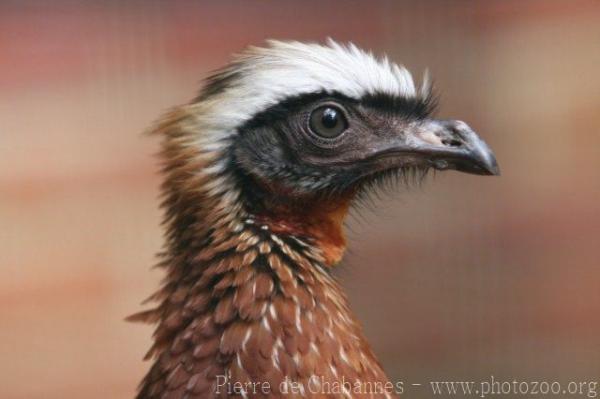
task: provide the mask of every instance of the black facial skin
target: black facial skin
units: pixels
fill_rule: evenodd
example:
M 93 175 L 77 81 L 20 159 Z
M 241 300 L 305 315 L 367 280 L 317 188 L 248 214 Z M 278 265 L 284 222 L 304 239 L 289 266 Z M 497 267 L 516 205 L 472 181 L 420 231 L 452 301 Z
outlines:
M 232 159 L 239 173 L 251 178 L 261 186 L 277 190 L 278 194 L 295 197 L 310 195 L 334 195 L 353 190 L 386 174 L 414 170 L 425 171 L 430 168 L 441 169 L 454 169 L 470 173 L 498 175 L 499 171 L 494 155 L 484 142 L 463 122 L 430 119 L 433 103 L 428 100 L 394 98 L 386 95 L 369 96 L 357 101 L 338 94 L 319 93 L 288 99 L 256 116 L 241 128 L 232 148 Z M 322 129 L 321 119 L 324 107 L 334 109 L 346 128 L 341 132 Z

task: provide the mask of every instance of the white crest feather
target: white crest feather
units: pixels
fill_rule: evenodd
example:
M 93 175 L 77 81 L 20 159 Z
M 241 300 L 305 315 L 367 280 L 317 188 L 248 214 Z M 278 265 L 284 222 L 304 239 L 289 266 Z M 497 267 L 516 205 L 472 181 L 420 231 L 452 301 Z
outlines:
M 418 93 L 411 75 L 406 68 L 390 62 L 387 58 L 377 58 L 370 53 L 362 50 L 353 44 L 343 45 L 328 38 L 326 45 L 293 41 L 288 42 L 269 40 L 267 47 L 251 47 L 237 56 L 232 63 L 221 72 L 220 77 L 231 77 L 230 81 L 220 90 L 205 97 L 195 106 L 202 107 L 198 121 L 206 134 L 199 138 L 203 149 L 215 150 L 225 145 L 225 140 L 235 133 L 236 129 L 257 114 L 287 98 L 305 94 L 322 92 L 339 93 L 351 98 L 357 99 L 370 94 L 385 94 L 410 98 L 422 96 L 427 87 L 422 87 Z

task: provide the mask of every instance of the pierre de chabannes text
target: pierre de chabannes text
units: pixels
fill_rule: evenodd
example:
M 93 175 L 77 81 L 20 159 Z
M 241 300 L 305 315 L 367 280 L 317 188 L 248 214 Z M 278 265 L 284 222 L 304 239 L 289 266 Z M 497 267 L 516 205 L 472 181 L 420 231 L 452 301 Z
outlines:
M 509 380 L 497 379 L 493 375 L 482 381 L 430 381 L 424 384 L 418 383 L 407 383 L 403 381 L 389 382 L 380 382 L 352 380 L 343 377 L 337 381 L 329 381 L 325 377 L 314 375 L 304 382 L 295 381 L 287 377 L 275 387 L 268 381 L 238 382 L 231 381 L 231 375 L 218 375 L 214 388 L 216 394 L 236 394 L 250 397 L 257 394 L 268 394 L 275 392 L 284 395 L 305 395 L 314 394 L 353 395 L 366 394 L 379 395 L 392 394 L 401 395 L 410 390 L 429 389 L 431 394 L 438 396 L 469 396 L 482 398 L 494 396 L 510 395 L 517 396 L 577 396 L 591 398 L 596 398 L 598 394 L 597 390 L 598 382 L 593 380 L 589 381 L 571 381 L 565 382 L 541 380 L 520 381 L 515 379 Z

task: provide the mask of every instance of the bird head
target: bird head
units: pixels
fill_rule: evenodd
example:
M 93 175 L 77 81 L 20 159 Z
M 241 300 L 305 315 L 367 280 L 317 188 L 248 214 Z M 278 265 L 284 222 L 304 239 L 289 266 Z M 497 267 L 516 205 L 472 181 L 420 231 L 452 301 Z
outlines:
M 351 44 L 344 46 L 330 40 L 326 45 L 271 41 L 265 48 L 252 47 L 237 57 L 232 63 L 209 78 L 204 89 L 185 112 L 185 134 L 171 134 L 170 146 L 182 145 L 202 160 L 193 173 L 212 177 L 208 183 L 203 179 L 204 198 L 222 198 L 216 208 L 228 214 L 240 202 L 240 211 L 275 232 L 302 236 L 313 240 L 323 250 L 327 263 L 336 263 L 341 257 L 345 242 L 341 225 L 348 208 L 357 194 L 387 176 L 404 176 L 410 173 L 424 175 L 431 169 L 443 170 L 450 169 L 481 175 L 498 175 L 499 171 L 493 152 L 466 123 L 458 120 L 440 120 L 432 117 L 435 101 L 427 80 L 417 89 L 408 70 L 383 58 L 377 58 Z

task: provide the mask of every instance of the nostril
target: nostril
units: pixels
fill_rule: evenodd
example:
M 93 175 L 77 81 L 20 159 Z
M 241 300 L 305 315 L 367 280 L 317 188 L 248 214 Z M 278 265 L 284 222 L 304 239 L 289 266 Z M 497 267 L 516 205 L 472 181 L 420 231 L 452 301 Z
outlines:
M 454 139 L 442 139 L 442 144 L 452 147 L 460 147 L 463 145 L 461 141 Z

